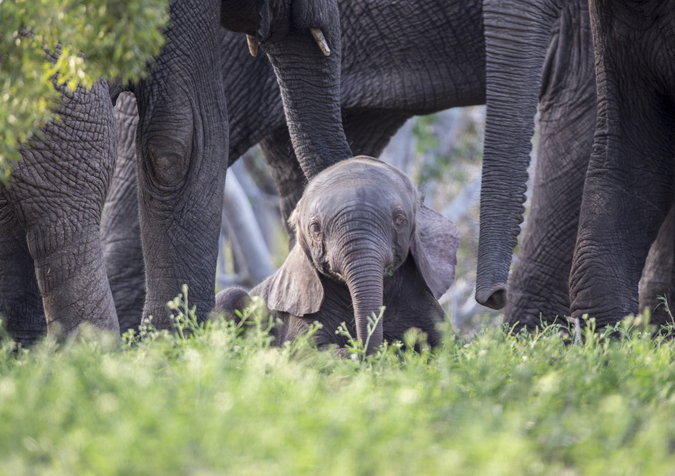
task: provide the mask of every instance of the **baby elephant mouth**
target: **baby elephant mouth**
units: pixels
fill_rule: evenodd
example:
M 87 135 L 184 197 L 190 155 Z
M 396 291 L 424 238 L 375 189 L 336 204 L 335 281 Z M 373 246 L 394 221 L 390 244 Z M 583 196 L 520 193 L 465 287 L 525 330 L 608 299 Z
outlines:
M 341 273 L 333 269 L 333 268 L 328 260 L 317 263 L 315 262 L 320 273 L 336 281 L 345 284 L 347 283 Z

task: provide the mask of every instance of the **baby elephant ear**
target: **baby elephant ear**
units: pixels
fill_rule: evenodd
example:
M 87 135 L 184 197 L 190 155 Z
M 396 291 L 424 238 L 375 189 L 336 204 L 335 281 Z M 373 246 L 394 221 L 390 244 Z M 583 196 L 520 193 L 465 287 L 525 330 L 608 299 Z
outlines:
M 455 275 L 456 253 L 459 246 L 460 236 L 458 228 L 448 219 L 442 215 L 422 205 L 418 211 L 415 235 L 410 250 L 416 264 L 417 268 L 435 299 L 439 299 L 448 289 L 454 281 Z
M 296 243 L 282 267 L 269 278 L 269 283 L 267 297 L 268 306 L 270 310 L 285 312 L 298 317 L 318 312 L 322 303 L 324 294 L 322 285 L 317 271 L 303 251 L 300 245 Z

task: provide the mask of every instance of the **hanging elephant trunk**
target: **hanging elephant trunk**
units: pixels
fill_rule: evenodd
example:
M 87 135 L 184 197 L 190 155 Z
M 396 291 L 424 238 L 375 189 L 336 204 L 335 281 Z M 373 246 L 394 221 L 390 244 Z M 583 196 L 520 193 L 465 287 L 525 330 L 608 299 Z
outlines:
M 487 110 L 480 210 L 480 228 L 476 296 L 478 303 L 500 310 L 505 305 L 509 269 L 523 218 L 528 166 L 530 162 L 531 140 L 534 130 L 534 122 L 541 85 L 541 78 L 552 25 L 558 16 L 559 8 L 553 1 L 545 3 L 487 0 L 484 5 L 484 21 L 486 41 L 486 94 Z
M 224 0 L 221 23 L 227 29 L 246 33 L 246 43 L 242 42 L 242 47 L 247 47 L 252 56 L 257 56 L 260 48 L 266 53 L 274 69 L 279 84 L 292 143 L 305 176 L 310 179 L 329 166 L 352 156 L 342 125 L 340 102 L 341 34 L 338 8 L 336 0 L 249 0 L 244 11 L 249 12 L 244 19 L 240 13 L 242 9 L 235 0 Z

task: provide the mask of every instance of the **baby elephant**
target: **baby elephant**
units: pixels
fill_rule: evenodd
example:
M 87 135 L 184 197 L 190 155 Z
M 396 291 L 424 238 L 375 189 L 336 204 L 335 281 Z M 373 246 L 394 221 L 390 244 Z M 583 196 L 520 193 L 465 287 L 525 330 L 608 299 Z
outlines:
M 335 332 L 344 321 L 351 334 L 365 344 L 367 336 L 368 315 L 378 315 L 381 305 L 387 307 L 371 338 L 366 352 L 370 353 L 386 339 L 390 341 L 402 338 L 406 330 L 415 327 L 426 333 L 432 347 L 440 343 L 440 336 L 435 325 L 445 315 L 437 300 L 454 281 L 456 254 L 459 244 L 459 230 L 450 220 L 422 205 L 420 196 L 409 178 L 399 170 L 377 159 L 361 156 L 340 162 L 319 174 L 307 187 L 289 221 L 296 233 L 296 243 L 282 267 L 250 292 L 252 296 L 260 296 L 283 322 L 282 327 L 275 330 L 277 344 L 297 338 L 313 322 L 320 322 L 323 326 L 314 336 L 319 347 L 329 344 L 346 345 L 347 339 Z M 243 290 L 231 288 L 220 292 L 216 298 L 217 307 L 227 312 L 240 308 L 248 297 Z

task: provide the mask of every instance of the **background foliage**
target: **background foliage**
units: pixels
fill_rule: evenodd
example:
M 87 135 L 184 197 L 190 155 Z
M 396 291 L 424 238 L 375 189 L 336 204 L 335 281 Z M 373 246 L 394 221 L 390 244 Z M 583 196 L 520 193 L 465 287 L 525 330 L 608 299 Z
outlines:
M 40 126 L 53 117 L 54 108 L 59 97 L 53 81 L 72 90 L 79 84 L 89 88 L 98 77 L 119 78 L 124 82 L 138 79 L 146 73 L 146 67 L 159 52 L 164 40 L 160 30 L 168 21 L 168 0 L 0 0 L 0 128 L 2 135 L 0 142 L 0 180 L 6 180 L 12 163 L 20 159 L 19 146 L 37 132 Z

